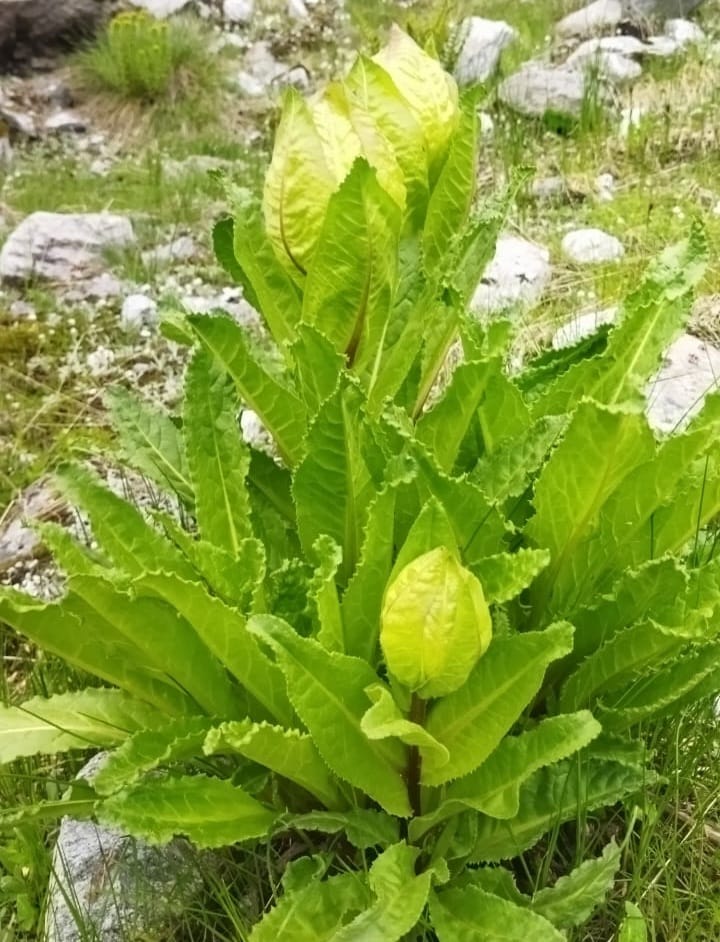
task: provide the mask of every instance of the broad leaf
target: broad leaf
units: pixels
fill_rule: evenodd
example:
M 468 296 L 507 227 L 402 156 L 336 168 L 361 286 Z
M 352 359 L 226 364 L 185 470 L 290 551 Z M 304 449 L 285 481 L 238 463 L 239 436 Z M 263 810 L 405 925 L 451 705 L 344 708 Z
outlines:
M 572 645 L 572 626 L 560 623 L 540 632 L 533 632 L 506 637 L 496 637 L 471 674 L 464 686 L 454 693 L 440 700 L 431 708 L 426 726 L 429 733 L 449 750 L 450 762 L 440 765 L 433 754 L 427 756 L 422 768 L 422 780 L 424 785 L 439 785 L 471 772 L 485 761 L 519 717 L 540 687 L 547 665 L 570 650 Z
M 587 920 L 595 908 L 603 903 L 608 893 L 612 888 L 620 865 L 621 849 L 612 841 L 604 849 L 601 857 L 583 862 L 568 875 L 558 879 L 554 886 L 537 892 L 532 898 L 531 907 L 533 912 L 537 913 L 559 928 L 568 928 L 581 924 Z
M 314 418 L 324 402 L 332 395 L 336 388 L 344 362 L 344 357 L 336 351 L 331 342 L 315 328 L 307 324 L 300 324 L 297 338 L 292 347 L 292 355 L 296 368 L 297 387 L 310 417 Z
M 218 847 L 264 837 L 272 827 L 279 815 L 227 781 L 198 775 L 173 778 L 154 778 L 106 799 L 98 808 L 98 816 L 101 822 L 125 829 L 153 844 L 167 843 L 176 835 L 184 835 L 200 848 Z
M 449 889 L 437 894 L 431 901 L 431 914 L 439 942 L 488 942 L 564 942 L 565 936 L 543 917 L 527 909 L 488 893 L 478 887 L 469 886 L 461 889 Z
M 438 753 L 438 761 L 441 765 L 449 760 L 448 750 L 431 736 L 422 726 L 407 719 L 400 710 L 388 688 L 381 684 L 375 684 L 367 688 L 366 692 L 373 704 L 362 717 L 361 727 L 368 739 L 377 740 L 396 738 L 407 745 L 420 747 L 422 754 L 433 751 Z
M 343 833 L 351 844 L 361 850 L 377 847 L 386 847 L 399 841 L 399 820 L 381 812 L 369 809 L 355 809 L 343 812 L 316 811 L 301 815 L 295 815 L 282 820 L 289 828 L 305 831 L 336 834 Z
M 164 717 L 155 708 L 120 691 L 101 688 L 90 688 L 75 693 L 59 694 L 48 698 L 36 697 L 26 700 L 19 706 L 0 706 L 0 763 L 7 763 L 17 758 L 40 753 L 50 755 L 76 749 L 111 746 L 123 741 L 140 729 L 156 727 L 164 722 Z
M 321 756 L 337 775 L 364 791 L 390 813 L 402 816 L 409 815 L 410 808 L 405 785 L 400 772 L 404 761 L 403 747 L 392 741 L 370 742 L 362 731 L 361 720 L 367 709 L 366 688 L 377 682 L 377 677 L 365 661 L 326 651 L 314 640 L 299 637 L 288 624 L 270 616 L 257 616 L 248 623 L 252 630 L 272 647 L 287 681 L 288 694 L 295 709 L 310 733 Z
M 249 453 L 241 438 L 239 426 L 236 418 L 237 404 L 233 388 L 225 371 L 220 368 L 207 351 L 201 348 L 190 363 L 187 373 L 183 430 L 195 498 L 195 515 L 201 539 L 237 556 L 242 540 L 252 536 L 249 503 L 245 480 L 249 467 Z
M 550 562 L 550 553 L 546 550 L 537 550 L 520 547 L 515 553 L 503 553 L 478 560 L 471 568 L 482 584 L 486 598 L 489 603 L 501 603 L 514 598 L 527 588 Z

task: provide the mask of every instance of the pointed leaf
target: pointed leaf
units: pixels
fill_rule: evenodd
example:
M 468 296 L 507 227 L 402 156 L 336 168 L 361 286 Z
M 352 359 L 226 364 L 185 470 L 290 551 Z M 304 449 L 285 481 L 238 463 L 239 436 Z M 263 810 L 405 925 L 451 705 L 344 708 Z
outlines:
M 336 351 L 332 343 L 318 330 L 308 324 L 304 323 L 299 325 L 297 338 L 292 347 L 292 354 L 297 370 L 297 383 L 299 391 L 310 417 L 315 417 L 322 405 L 335 391 L 344 362 L 344 357 Z
M 479 560 L 470 567 L 481 583 L 488 603 L 501 603 L 514 598 L 530 585 L 542 570 L 546 568 L 550 561 L 550 553 L 546 550 L 535 550 L 521 547 L 517 552 L 499 554 Z
M 350 843 L 361 850 L 377 847 L 386 847 L 397 842 L 400 836 L 398 820 L 378 811 L 367 809 L 356 809 L 344 812 L 315 811 L 302 815 L 294 815 L 287 818 L 288 827 L 303 831 L 326 833 L 344 833 Z
M 448 889 L 436 895 L 431 901 L 431 914 L 439 942 L 475 942 L 480 939 L 484 942 L 565 942 L 565 936 L 543 917 L 511 902 L 488 893 L 478 887 L 469 886 L 461 889 Z
M 407 745 L 420 747 L 421 753 L 436 752 L 439 764 L 449 761 L 449 752 L 419 724 L 409 721 L 401 712 L 389 690 L 381 684 L 374 684 L 367 688 L 366 692 L 373 704 L 362 717 L 361 728 L 369 740 L 380 740 L 394 737 Z
M 389 742 L 371 743 L 362 731 L 361 722 L 367 707 L 365 688 L 378 681 L 376 675 L 366 663 L 358 659 L 326 651 L 315 640 L 299 637 L 289 625 L 272 616 L 257 616 L 250 621 L 249 627 L 272 647 L 287 681 L 288 695 L 323 758 L 337 775 L 364 791 L 390 813 L 402 816 L 409 814 L 410 809 L 404 782 L 399 771 L 403 764 L 403 748 L 397 743 Z
M 450 762 L 439 766 L 433 754 L 428 755 L 423 763 L 422 780 L 424 785 L 439 785 L 473 771 L 491 754 L 538 690 L 548 664 L 572 649 L 572 626 L 559 623 L 541 632 L 533 632 L 506 637 L 496 637 L 462 688 L 437 702 L 430 711 L 426 727 L 429 733 L 450 751 Z
M 534 894 L 531 904 L 532 911 L 542 916 L 559 928 L 567 928 L 580 925 L 588 919 L 595 908 L 603 903 L 608 893 L 612 889 L 620 863 L 621 854 L 620 848 L 612 841 L 604 849 L 601 857 L 583 862 L 568 875 L 560 878 L 553 887 L 544 889 Z

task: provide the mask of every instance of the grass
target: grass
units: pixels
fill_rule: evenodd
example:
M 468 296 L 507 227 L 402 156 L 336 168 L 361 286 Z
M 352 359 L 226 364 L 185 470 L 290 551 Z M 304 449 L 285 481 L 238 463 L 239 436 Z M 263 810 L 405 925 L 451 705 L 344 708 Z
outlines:
M 686 232 L 691 218 L 701 215 L 713 245 L 720 245 L 720 157 L 720 95 L 717 90 L 717 64 L 700 50 L 671 61 L 649 63 L 640 82 L 619 98 L 618 108 L 634 106 L 646 112 L 638 126 L 621 135 L 617 116 L 599 117 L 591 93 L 583 121 L 559 129 L 510 114 L 496 101 L 495 84 L 486 89 L 482 108 L 494 117 L 495 133 L 483 149 L 481 175 L 489 194 L 517 164 L 534 165 L 538 178 L 558 174 L 582 197 L 572 204 L 539 204 L 525 196 L 508 221 L 513 231 L 549 246 L 555 270 L 553 284 L 540 306 L 524 318 L 537 339 L 546 339 L 559 322 L 586 308 L 603 308 L 625 294 L 653 255 Z M 107 209 L 132 215 L 143 249 L 188 228 L 202 240 L 223 204 L 222 184 L 205 172 L 168 173 L 168 160 L 206 153 L 234 161 L 232 175 L 245 185 L 258 186 L 262 149 L 249 153 L 242 143 L 242 130 L 251 124 L 267 132 L 269 117 L 245 111 L 227 87 L 228 64 L 209 50 L 209 35 L 198 21 L 172 20 L 159 30 L 136 13 L 127 25 L 115 25 L 72 64 L 95 125 L 117 130 L 123 153 L 105 177 L 90 172 L 87 160 L 53 146 L 19 154 L 18 172 L 0 179 L 0 201 L 11 219 L 36 210 L 85 211 Z M 646 731 L 662 779 L 636 798 L 637 804 L 566 830 L 528 863 L 541 882 L 554 880 L 560 863 L 569 868 L 580 855 L 594 856 L 611 835 L 625 842 L 622 872 L 610 900 L 570 942 L 614 942 L 627 902 L 638 906 L 646 919 L 649 942 L 712 942 L 720 937 L 720 770 L 717 725 L 710 703 Z M 13 323 L 0 306 L 0 506 L 64 455 L 83 449 L 89 436 L 106 436 L 96 383 L 79 373 L 67 375 L 58 368 L 69 359 L 79 364 L 99 343 L 118 351 L 115 376 L 126 383 L 125 367 L 149 350 L 131 350 L 119 332 L 114 308 L 93 318 L 72 309 L 59 312 L 53 293 L 36 284 L 24 293 L 38 308 L 37 321 Z M 506 0 L 420 0 L 411 6 L 371 0 L 347 0 L 356 31 L 370 48 L 394 18 L 443 48 L 450 19 L 462 14 L 507 19 L 518 31 L 518 40 L 503 53 L 501 76 L 550 47 L 551 24 L 576 4 L 561 0 L 509 4 Z M 252 916 L 269 899 L 284 862 L 280 848 L 275 858 L 228 854 L 218 870 L 207 871 L 205 895 L 179 925 L 144 942 L 239 942 L 248 938 Z M 54 835 L 37 822 L 0 839 L 0 942 L 28 942 L 36 938 Z M 0 634 L 6 696 L 62 690 L 78 680 L 59 663 Z M 0 805 L 9 806 L 57 796 L 58 784 L 77 770 L 74 760 L 45 764 L 30 759 L 0 773 Z M 559 248 L 565 230 L 594 225 L 620 236 L 627 254 L 618 264 L 581 270 L 564 262 Z M 134 252 L 109 259 L 120 276 L 152 283 L 156 276 Z M 720 3 L 708 0 L 700 10 L 702 24 L 713 36 L 720 31 Z M 617 182 L 613 201 L 599 202 L 593 186 L 597 175 L 610 172 Z M 701 293 L 720 294 L 720 255 L 715 252 Z M 203 282 L 219 277 L 215 267 L 200 265 Z M 705 330 L 720 337 L 720 313 Z

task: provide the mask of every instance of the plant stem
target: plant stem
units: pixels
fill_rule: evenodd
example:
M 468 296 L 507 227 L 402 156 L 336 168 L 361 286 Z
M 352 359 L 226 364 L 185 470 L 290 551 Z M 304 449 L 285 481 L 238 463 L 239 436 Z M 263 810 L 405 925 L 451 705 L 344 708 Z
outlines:
M 422 761 L 418 746 L 411 746 L 408 755 L 406 778 L 409 801 L 415 816 L 420 816 L 422 812 L 421 807 L 421 785 L 420 785 Z M 422 699 L 413 692 L 409 714 L 409 721 L 424 727 L 426 711 L 426 701 Z

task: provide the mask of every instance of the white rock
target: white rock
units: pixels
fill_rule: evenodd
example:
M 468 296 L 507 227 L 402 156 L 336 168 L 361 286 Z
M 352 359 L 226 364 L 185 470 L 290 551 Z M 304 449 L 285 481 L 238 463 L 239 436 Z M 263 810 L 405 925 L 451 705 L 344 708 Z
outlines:
M 10 304 L 9 311 L 10 315 L 14 318 L 20 319 L 25 318 L 32 320 L 36 319 L 37 311 L 34 305 L 28 301 L 21 299 L 16 299 Z
M 87 122 L 77 112 L 70 110 L 62 110 L 54 113 L 47 118 L 44 123 L 44 129 L 48 132 L 65 132 L 82 133 L 87 130 Z
M 616 53 L 628 57 L 641 56 L 648 52 L 648 46 L 637 38 L 632 36 L 621 35 L 589 39 L 581 43 L 567 59 L 567 64 L 573 64 L 590 60 L 599 52 Z
M 465 19 L 459 26 L 460 33 L 464 38 L 454 70 L 455 77 L 460 84 L 472 84 L 486 82 L 496 71 L 503 50 L 517 35 L 516 30 L 506 22 L 486 19 L 476 16 Z
M 720 381 L 720 349 L 689 334 L 683 334 L 675 341 L 667 352 L 663 365 L 646 388 L 648 421 L 658 431 L 668 432 L 684 427 L 701 408 L 706 394 L 718 388 Z
M 133 6 L 142 8 L 155 17 L 159 19 L 164 19 L 180 11 L 189 4 L 190 0 L 130 0 Z
M 562 240 L 562 252 L 573 262 L 579 264 L 593 264 L 614 261 L 624 257 L 624 248 L 621 242 L 615 237 L 601 230 L 593 228 L 586 228 L 569 232 Z
M 86 359 L 86 364 L 92 377 L 97 379 L 107 376 L 115 361 L 115 354 L 111 349 L 101 346 L 87 354 Z
M 35 119 L 28 113 L 22 112 L 6 107 L 0 101 L 0 119 L 14 131 L 24 136 L 32 138 L 37 136 L 37 129 Z
M 646 53 L 659 57 L 669 57 L 678 53 L 681 49 L 680 44 L 668 36 L 653 36 L 648 39 L 646 45 Z
M 191 259 L 198 254 L 197 246 L 191 236 L 181 236 L 169 243 L 147 251 L 142 253 L 142 260 L 147 265 L 151 265 L 164 264 L 175 261 L 186 261 Z
M 608 81 L 618 84 L 629 83 L 638 79 L 642 74 L 642 66 L 637 62 L 618 53 L 601 51 L 596 55 L 595 59 L 587 62 L 583 68 L 591 71 L 596 68 L 599 75 Z
M 484 139 L 491 137 L 495 131 L 495 124 L 491 115 L 485 111 L 481 111 L 478 116 L 480 137 Z
M 532 182 L 531 193 L 533 198 L 540 202 L 548 202 L 561 201 L 567 193 L 568 188 L 566 182 L 562 176 L 556 175 L 537 179 Z
M 35 277 L 62 282 L 78 278 L 87 278 L 104 270 L 103 252 L 109 248 L 128 247 L 136 242 L 131 222 L 125 217 L 109 213 L 67 214 L 37 212 L 27 216 L 9 236 L 0 251 L 0 279 L 22 281 Z
M 607 172 L 598 175 L 595 180 L 594 183 L 597 194 L 598 200 L 602 202 L 610 202 L 614 199 L 615 191 L 615 179 L 612 174 Z
M 120 316 L 121 328 L 127 331 L 135 331 L 144 326 L 153 326 L 157 321 L 157 304 L 153 299 L 141 294 L 134 294 L 126 297 L 123 303 Z
M 586 78 L 582 70 L 572 67 L 552 67 L 532 61 L 502 82 L 498 90 L 499 99 L 506 105 L 523 114 L 541 117 L 548 111 L 576 118 L 581 114 L 585 98 Z
M 246 24 L 250 23 L 253 17 L 255 10 L 254 0 L 223 0 L 223 17 L 227 22 Z
M 552 347 L 557 350 L 572 346 L 581 340 L 593 335 L 600 326 L 615 323 L 619 309 L 616 305 L 602 310 L 588 312 L 577 315 L 560 327 L 553 336 L 551 342 Z
M 619 24 L 623 16 L 621 0 L 596 0 L 586 6 L 568 15 L 557 24 L 556 33 L 562 37 L 584 37 L 613 28 Z
M 494 314 L 509 309 L 530 307 L 538 302 L 551 278 L 550 254 L 546 248 L 513 235 L 503 235 L 498 240 L 495 254 L 473 296 L 470 307 L 473 312 L 481 316 Z
M 699 25 L 693 22 L 682 18 L 668 19 L 664 26 L 664 31 L 665 35 L 682 47 L 693 44 L 698 44 L 705 41 L 706 35 Z
M 308 20 L 309 16 L 309 13 L 303 0 L 287 0 L 287 15 L 292 19 L 298 21 Z

